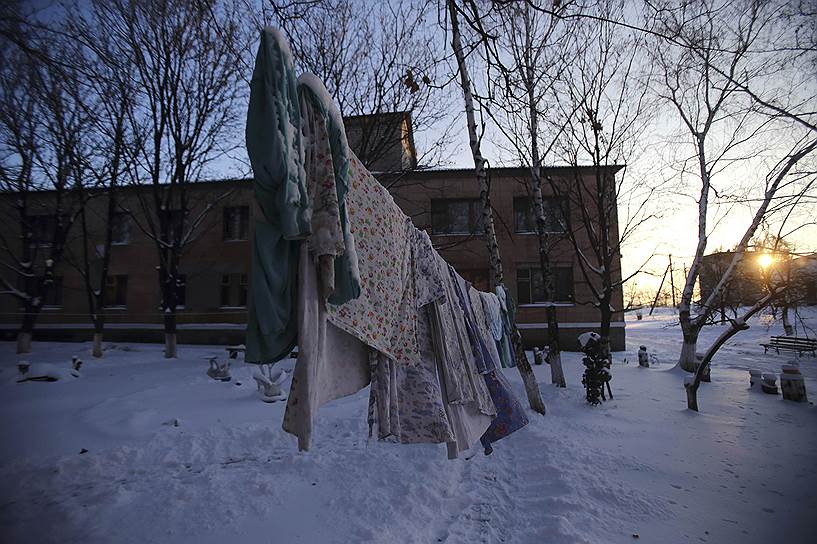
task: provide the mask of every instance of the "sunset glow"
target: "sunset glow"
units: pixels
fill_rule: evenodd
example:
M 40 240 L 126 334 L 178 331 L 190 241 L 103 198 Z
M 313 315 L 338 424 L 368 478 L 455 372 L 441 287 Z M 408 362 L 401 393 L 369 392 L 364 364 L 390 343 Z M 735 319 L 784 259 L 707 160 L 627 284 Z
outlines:
M 766 268 L 773 264 L 775 259 L 772 254 L 765 253 L 758 256 L 758 263 L 761 268 Z

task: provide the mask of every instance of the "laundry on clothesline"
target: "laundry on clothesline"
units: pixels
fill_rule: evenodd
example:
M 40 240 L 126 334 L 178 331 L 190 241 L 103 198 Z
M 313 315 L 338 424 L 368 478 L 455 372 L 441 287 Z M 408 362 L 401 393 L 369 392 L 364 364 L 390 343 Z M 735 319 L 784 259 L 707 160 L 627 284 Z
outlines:
M 458 275 L 435 250 L 427 234 L 417 228 L 348 147 L 342 117 L 319 79 L 307 73 L 296 78 L 289 48 L 280 32 L 264 29 L 252 79 L 246 142 L 255 177 L 256 196 L 265 218 L 257 224 L 253 251 L 252 302 L 247 332 L 246 361 L 269 365 L 286 356 L 297 342 L 299 349 L 283 421 L 283 429 L 297 437 L 300 450 L 310 449 L 314 423 L 321 405 L 369 387 L 368 422 L 371 436 L 396 443 L 446 443 L 449 457 L 453 459 L 480 440 L 488 453 L 492 444 L 527 424 L 527 417 L 499 367 L 514 365 L 510 339 L 511 299 L 502 285 L 495 294 L 479 292 Z

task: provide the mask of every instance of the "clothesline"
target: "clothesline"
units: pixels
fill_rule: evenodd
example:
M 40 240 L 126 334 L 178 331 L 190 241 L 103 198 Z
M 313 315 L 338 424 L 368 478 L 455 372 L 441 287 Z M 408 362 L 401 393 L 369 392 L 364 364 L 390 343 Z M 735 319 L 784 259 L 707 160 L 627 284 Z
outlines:
M 502 285 L 495 293 L 480 293 L 457 274 L 434 249 L 426 232 L 417 229 L 391 196 L 348 148 L 341 116 L 321 82 L 311 74 L 296 78 L 288 46 L 277 30 L 264 29 L 252 79 L 246 143 L 256 179 L 256 195 L 266 220 L 256 228 L 251 289 L 253 302 L 249 317 L 246 360 L 265 363 L 280 359 L 297 343 L 300 347 L 283 424 L 284 429 L 298 437 L 300 449 L 309 449 L 313 423 L 320 405 L 370 386 L 369 420 L 370 434 L 399 443 L 445 443 L 452 459 L 480 439 L 488 454 L 493 443 L 527 424 L 527 418 L 499 367 L 514 361 L 510 351 L 510 297 Z

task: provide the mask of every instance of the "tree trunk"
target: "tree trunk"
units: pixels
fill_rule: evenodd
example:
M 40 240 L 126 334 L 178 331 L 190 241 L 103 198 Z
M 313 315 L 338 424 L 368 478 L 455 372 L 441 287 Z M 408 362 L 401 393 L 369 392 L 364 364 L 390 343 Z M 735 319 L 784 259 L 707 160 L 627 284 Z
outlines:
M 539 149 L 538 120 L 538 106 L 535 95 L 534 61 L 531 57 L 532 47 L 530 6 L 526 4 L 524 15 L 526 44 L 524 52 L 525 68 L 524 72 L 528 111 L 528 133 L 531 149 L 531 186 L 536 222 L 539 258 L 545 293 L 552 302 L 554 295 L 552 269 L 549 256 L 550 242 L 544 212 L 544 201 L 541 188 L 541 158 Z M 551 367 L 551 382 L 561 387 L 567 387 L 562 369 L 559 339 L 559 329 L 556 308 L 551 304 L 545 308 L 548 334 L 548 360 Z
M 177 358 L 177 336 L 176 331 L 172 333 L 165 333 L 165 358 Z
M 784 330 L 785 336 L 794 336 L 794 329 L 790 321 L 789 316 L 789 305 L 786 300 L 783 305 L 782 312 L 782 319 Z
M 556 352 L 555 356 L 552 357 L 549 350 L 547 357 L 549 365 L 550 363 L 552 384 L 556 384 L 560 387 L 566 387 L 566 382 L 563 371 L 561 361 L 561 355 L 559 351 Z
M 513 339 L 513 348 L 517 364 L 516 366 L 523 381 L 530 407 L 535 411 L 543 415 L 546 413 L 546 407 L 541 397 L 541 393 L 535 376 L 526 355 L 522 341 L 521 334 L 514 324 L 512 333 Z
M 687 397 L 688 409 L 698 411 L 697 392 L 700 384 L 712 359 L 718 350 L 731 338 L 740 332 L 749 329 L 747 322 L 750 318 L 766 306 L 776 296 L 780 293 L 780 290 L 774 290 L 760 300 L 744 314 L 731 322 L 731 326 L 718 337 L 713 344 L 709 347 L 695 372 L 693 380 L 688 384 L 689 377 L 685 381 L 685 386 L 687 393 Z
M 697 392 L 700 384 L 693 381 L 690 382 L 686 381 L 684 385 L 686 392 L 688 409 L 696 411 L 699 411 L 698 407 L 697 398 Z
M 36 318 L 36 311 L 27 305 L 24 315 L 22 324 L 17 336 L 17 341 L 16 352 L 19 354 L 31 353 L 31 345 L 34 325 Z
M 103 348 L 102 350 L 104 331 L 104 320 L 102 316 L 98 314 L 95 318 L 94 323 L 93 345 L 92 350 L 92 357 L 99 358 L 103 357 Z M 98 311 L 102 308 L 98 307 Z
M 682 331 L 683 340 L 682 347 L 679 358 L 678 364 L 685 372 L 695 372 L 697 362 L 696 357 L 697 343 L 700 330 L 700 327 L 690 319 L 690 313 L 688 307 L 683 307 L 684 303 L 682 301 L 682 308 L 679 314 L 679 319 Z
M 697 363 L 696 359 L 697 341 L 697 334 L 688 338 L 685 333 L 679 360 L 679 364 L 682 369 L 687 372 L 695 372 Z
M 19 354 L 26 354 L 31 352 L 31 347 L 32 333 L 27 331 L 22 331 L 18 332 L 17 339 L 16 352 Z
M 480 189 L 480 196 L 482 203 L 485 234 L 494 286 L 504 284 L 502 266 L 490 204 L 488 180 L 484 159 L 481 154 L 480 145 L 476 124 L 470 78 L 468 74 L 459 31 L 457 9 L 453 0 L 447 0 L 449 14 L 451 18 L 452 46 L 457 61 L 467 120 L 470 147 L 474 162 L 476 174 Z M 523 381 L 531 408 L 541 414 L 545 414 L 545 406 L 530 364 L 525 354 L 520 333 L 513 322 L 512 327 L 513 344 L 517 363 L 517 368 Z
M 103 334 L 96 332 L 93 335 L 93 339 L 92 356 L 95 358 L 99 358 L 103 357 L 103 351 L 102 347 L 103 341 Z

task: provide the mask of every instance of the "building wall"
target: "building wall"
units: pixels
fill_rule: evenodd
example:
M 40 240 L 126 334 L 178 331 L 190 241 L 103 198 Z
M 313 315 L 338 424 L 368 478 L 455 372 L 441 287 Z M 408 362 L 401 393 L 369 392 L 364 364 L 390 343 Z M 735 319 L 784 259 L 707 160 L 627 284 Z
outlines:
M 517 291 L 517 273 L 520 268 L 539 265 L 538 241 L 536 233 L 515 233 L 514 198 L 529 196 L 527 189 L 527 170 L 519 168 L 496 168 L 492 170 L 491 200 L 506 285 L 516 300 L 520 300 Z M 400 207 L 411 217 L 417 227 L 432 234 L 431 201 L 437 199 L 479 198 L 479 188 L 472 170 L 412 172 L 394 180 L 385 180 Z M 580 333 L 590 330 L 598 332 L 600 320 L 598 311 L 593 305 L 592 291 L 580 271 L 575 252 L 566 235 L 552 235 L 553 244 L 550 256 L 552 265 L 572 266 L 574 303 L 558 304 L 557 315 L 560 325 L 560 341 L 565 350 L 578 350 L 576 338 Z M 488 254 L 483 236 L 467 235 L 432 235 L 432 241 L 445 259 L 467 279 L 482 289 L 492 288 L 487 281 L 483 284 L 471 278 L 488 279 Z M 545 306 L 541 304 L 524 304 L 519 307 L 517 321 L 526 345 L 543 345 L 547 337 Z M 613 315 L 611 343 L 614 350 L 625 350 L 624 317 L 620 311 Z M 556 168 L 545 172 L 563 183 L 575 183 L 575 170 Z M 623 292 L 620 287 L 615 293 L 612 301 L 614 309 L 623 309 Z M 615 280 L 621 280 L 620 254 L 615 260 L 613 271 Z M 581 222 L 577 209 L 570 209 L 571 225 L 577 225 Z M 590 170 L 581 172 L 583 182 L 590 182 Z M 617 239 L 618 234 L 617 217 L 610 233 Z M 580 243 L 589 250 L 589 241 L 580 235 Z M 544 197 L 551 196 L 548 186 L 543 188 Z M 477 269 L 483 274 L 474 274 Z
M 250 274 L 252 232 L 254 223 L 262 215 L 255 205 L 251 180 L 199 183 L 191 188 L 191 200 L 195 203 L 190 216 L 195 217 L 209 203 L 217 201 L 181 260 L 180 273 L 186 275 L 186 303 L 178 312 L 180 342 L 242 342 L 240 324 L 247 323 L 246 307 L 223 307 L 220 300 L 221 279 L 224 274 Z M 127 299 L 125 307 L 106 310 L 107 323 L 131 323 L 133 328 L 113 327 L 107 333 L 109 338 L 161 340 L 162 311 L 157 269 L 158 261 L 155 243 L 132 221 L 130 243 L 112 247 L 110 274 L 128 276 Z M 513 198 L 527 196 L 524 169 L 494 169 L 491 195 L 507 287 L 517 301 L 516 271 L 527 266 L 539 267 L 537 235 L 514 233 Z M 479 198 L 478 186 L 471 170 L 444 170 L 404 173 L 397 179 L 384 179 L 401 207 L 412 219 L 417 227 L 431 232 L 431 200 L 445 198 Z M 67 337 L 77 339 L 90 336 L 91 329 L 82 277 L 67 261 L 78 261 L 82 247 L 75 228 L 66 260 L 57 270 L 63 281 L 62 307 L 45 309 L 38 320 L 41 329 L 34 335 L 44 338 Z M 559 305 L 560 337 L 565 350 L 577 349 L 576 335 L 587 330 L 598 331 L 599 315 L 593 304 L 589 287 L 579 271 L 574 251 L 566 238 L 560 235 L 550 256 L 553 264 L 573 267 L 574 302 Z M 487 250 L 482 236 L 436 235 L 431 238 L 444 258 L 481 289 L 489 289 Z M 545 307 L 541 304 L 526 304 L 519 307 L 517 320 L 527 346 L 543 345 L 546 340 Z M 225 241 L 223 234 L 223 209 L 228 206 L 248 206 L 250 232 L 247 240 Z M 20 318 L 16 302 L 9 296 L 0 298 L 0 327 L 5 337 L 13 337 Z M 101 217 L 106 205 L 104 196 L 91 200 L 88 214 L 91 231 L 96 233 L 92 249 L 103 242 Z M 612 349 L 624 349 L 623 313 L 616 313 L 611 333 Z M 135 189 L 128 189 L 122 203 L 144 222 Z M 549 174 L 562 176 L 567 183 L 572 178 L 572 170 L 556 169 Z M 614 295 L 613 307 L 623 308 L 623 296 L 620 288 Z M 617 257 L 614 270 L 620 276 L 620 262 Z M 48 193 L 39 196 L 47 202 Z

